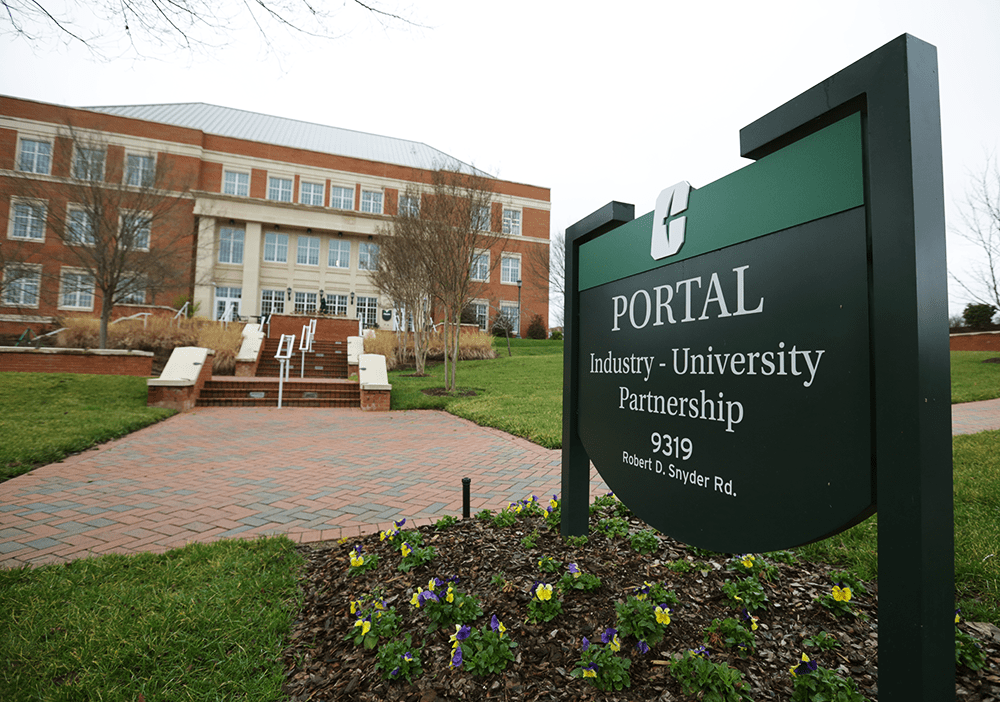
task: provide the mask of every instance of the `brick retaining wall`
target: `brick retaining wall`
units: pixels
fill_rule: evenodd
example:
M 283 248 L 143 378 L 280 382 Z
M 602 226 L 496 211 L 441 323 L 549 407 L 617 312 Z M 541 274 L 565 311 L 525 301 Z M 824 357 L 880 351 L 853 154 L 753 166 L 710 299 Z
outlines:
M 0 347 L 0 372 L 31 372 L 121 375 L 147 377 L 152 376 L 153 352 L 136 351 L 113 349 L 42 348 Z
M 955 351 L 996 351 L 1000 354 L 1000 332 L 982 332 L 980 333 L 970 333 L 954 334 L 950 335 L 950 350 Z

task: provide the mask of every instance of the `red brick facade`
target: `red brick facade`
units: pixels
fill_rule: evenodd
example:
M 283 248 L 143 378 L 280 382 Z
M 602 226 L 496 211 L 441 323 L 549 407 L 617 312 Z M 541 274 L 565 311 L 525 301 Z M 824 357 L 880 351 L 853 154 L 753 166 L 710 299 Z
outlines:
M 950 336 L 950 350 L 955 351 L 996 351 L 1000 354 L 1000 332 L 985 332 L 981 333 L 954 334 Z
M 152 373 L 153 354 L 151 352 L 133 351 L 77 349 L 39 349 L 0 347 L 0 372 L 29 372 L 119 375 L 149 377 Z

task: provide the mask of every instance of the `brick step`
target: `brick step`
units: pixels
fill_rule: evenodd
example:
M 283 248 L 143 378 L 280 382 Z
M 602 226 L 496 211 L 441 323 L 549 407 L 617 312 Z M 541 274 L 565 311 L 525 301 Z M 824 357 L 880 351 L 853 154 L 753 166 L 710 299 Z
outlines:
M 278 397 L 279 385 L 277 380 L 260 380 L 237 378 L 230 379 L 214 379 L 205 383 L 198 400 L 198 406 L 276 406 Z M 289 379 L 282 388 L 282 405 L 293 406 L 340 407 L 360 407 L 360 388 L 357 382 L 343 381 L 334 381 L 320 382 L 305 380 Z
M 208 398 L 199 398 L 196 406 L 203 407 L 276 407 L 277 401 L 276 395 L 272 398 L 256 399 L 244 398 L 240 399 L 230 398 L 212 399 Z M 359 399 L 318 400 L 282 397 L 282 407 L 341 408 L 357 408 L 361 405 Z

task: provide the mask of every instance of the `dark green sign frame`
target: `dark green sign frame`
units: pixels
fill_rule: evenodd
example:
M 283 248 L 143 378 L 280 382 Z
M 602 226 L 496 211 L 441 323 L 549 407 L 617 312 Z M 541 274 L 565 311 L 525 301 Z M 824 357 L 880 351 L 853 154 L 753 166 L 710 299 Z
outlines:
M 784 537 L 796 544 L 833 533 L 879 509 L 879 688 L 881 700 L 941 700 L 954 696 L 954 573 L 949 360 L 942 171 L 936 49 L 905 34 L 741 130 L 741 154 L 757 163 L 689 194 L 684 245 L 671 256 L 656 261 L 649 255 L 653 213 L 636 220 L 633 206 L 613 202 L 567 229 L 566 361 L 564 371 L 563 534 L 586 534 L 590 460 L 654 527 L 658 518 L 649 496 L 660 478 L 643 452 L 623 447 L 623 422 L 635 422 L 637 441 L 649 441 L 649 423 L 670 418 L 669 401 L 696 406 L 681 378 L 681 398 L 634 387 L 649 380 L 654 357 L 718 340 L 755 338 L 759 342 L 800 333 L 820 344 L 835 344 L 817 331 L 841 323 L 837 305 L 861 307 L 840 330 L 849 359 L 826 368 L 851 377 L 842 399 L 830 391 L 807 408 L 812 396 L 798 388 L 783 401 L 803 404 L 802 416 L 838 423 L 849 414 L 847 446 L 833 462 L 815 461 L 834 483 L 833 465 L 849 463 L 845 489 L 822 495 L 825 500 L 851 503 L 798 532 L 790 526 L 744 528 L 749 512 L 719 499 L 698 505 L 704 520 L 720 526 L 710 530 L 693 525 L 683 510 L 664 520 L 670 534 L 701 546 L 768 545 Z M 656 288 L 680 294 L 683 281 L 728 273 L 737 278 L 703 293 L 694 310 L 706 334 L 699 337 L 692 323 L 666 345 L 653 334 L 653 313 L 671 313 L 664 305 L 651 309 Z M 851 241 L 829 255 L 831 268 L 851 269 L 839 289 L 799 277 L 783 287 L 752 287 L 759 269 L 773 286 L 774 274 L 823 261 L 822 250 L 798 245 L 806 241 L 838 240 L 837 232 L 851 231 Z M 694 441 L 687 444 L 717 465 L 725 464 L 725 437 L 689 422 Z M 775 301 L 800 293 L 768 330 L 759 330 L 750 308 L 769 294 Z M 760 469 L 790 470 L 791 458 L 768 454 L 774 441 L 750 444 Z M 633 346 L 633 356 L 651 359 L 646 371 L 630 385 L 616 364 Z M 827 442 L 830 436 L 798 422 L 794 411 L 781 416 L 786 435 L 812 434 Z M 805 491 L 784 507 L 808 522 L 815 509 L 802 509 Z M 765 397 L 768 392 L 741 379 L 743 396 Z M 781 496 L 762 491 L 768 510 L 781 508 Z M 605 441 L 600 414 L 617 434 Z M 823 307 L 818 327 L 802 321 Z M 737 415 L 730 413 L 724 427 L 734 435 Z M 824 446 L 814 446 L 813 457 L 823 459 Z M 710 393 L 722 392 L 723 385 L 705 385 Z M 701 474 L 720 473 L 702 463 Z M 729 534 L 748 531 L 746 542 Z

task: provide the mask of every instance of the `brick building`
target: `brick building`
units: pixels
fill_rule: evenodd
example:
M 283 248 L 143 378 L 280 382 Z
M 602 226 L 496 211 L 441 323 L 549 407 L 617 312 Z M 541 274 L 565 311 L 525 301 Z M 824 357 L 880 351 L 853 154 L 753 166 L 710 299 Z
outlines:
M 170 307 L 187 295 L 198 305 L 199 315 L 218 317 L 230 304 L 245 318 L 269 312 L 315 314 L 325 300 L 329 315 L 364 319 L 367 326 L 391 327 L 384 313 L 393 307 L 371 283 L 368 270 L 378 251 L 380 228 L 409 203 L 403 193 L 409 188 L 429 190 L 436 167 L 472 168 L 425 144 L 198 103 L 76 108 L 0 96 L 0 259 L 5 281 L 0 298 L 0 332 L 21 332 L 27 325 L 38 329 L 75 314 L 96 316 L 102 303 L 85 276 L 66 262 L 64 236 L 53 236 L 51 217 L 59 213 L 67 221 L 73 213 L 73 185 L 82 178 L 131 186 L 155 177 L 157 186 L 183 192 L 183 203 L 169 222 L 153 220 L 148 232 L 149 251 L 167 239 L 183 242 L 174 255 L 178 278 L 161 290 L 131 289 L 114 311 L 115 318 L 147 309 Z M 548 283 L 527 261 L 532 256 L 548 257 L 550 200 L 547 188 L 494 179 L 493 226 L 502 228 L 501 242 L 476 262 L 480 277 L 473 304 L 483 327 L 501 310 L 513 318 L 548 317 Z M 21 195 L 25 183 L 35 186 L 31 198 Z

